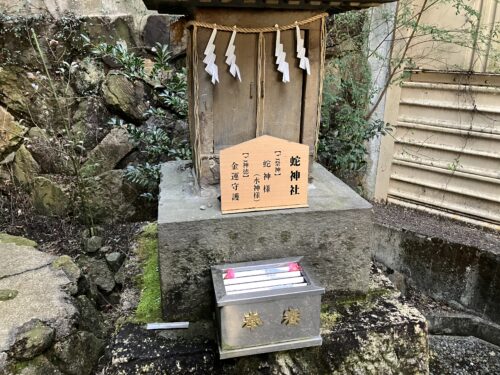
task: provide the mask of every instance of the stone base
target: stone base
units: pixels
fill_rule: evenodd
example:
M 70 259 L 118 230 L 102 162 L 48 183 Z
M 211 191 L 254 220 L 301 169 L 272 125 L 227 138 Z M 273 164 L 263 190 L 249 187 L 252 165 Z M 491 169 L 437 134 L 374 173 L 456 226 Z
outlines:
M 210 319 L 213 311 L 213 295 L 210 274 L 210 266 L 223 263 L 231 263 L 297 256 L 304 256 L 304 261 L 328 294 L 349 293 L 364 293 L 368 290 L 371 256 L 372 206 L 319 164 L 313 164 L 312 181 L 309 185 L 309 208 L 303 208 L 222 215 L 216 187 L 198 191 L 189 162 L 170 162 L 163 165 L 158 221 L 159 237 L 159 252 L 163 310 L 166 320 L 195 321 L 199 319 Z
M 126 324 L 117 335 L 112 346 L 112 367 L 107 369 L 107 374 L 149 374 L 156 373 L 179 374 L 239 374 L 243 375 L 274 374 L 305 374 L 426 374 L 429 370 L 429 355 L 426 319 L 415 309 L 405 304 L 386 278 L 377 271 L 373 274 L 372 287 L 365 296 L 356 298 L 346 296 L 330 302 L 321 315 L 321 326 L 322 346 L 224 360 L 220 360 L 214 335 L 215 330 L 211 321 L 193 322 L 188 330 L 148 331 L 139 325 Z

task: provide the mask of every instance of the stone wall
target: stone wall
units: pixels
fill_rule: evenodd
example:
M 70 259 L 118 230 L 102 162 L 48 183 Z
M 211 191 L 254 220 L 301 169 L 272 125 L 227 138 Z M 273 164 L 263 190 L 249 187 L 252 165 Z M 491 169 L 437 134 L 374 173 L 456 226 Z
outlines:
M 103 41 L 109 46 L 124 45 L 133 57 L 143 59 L 146 70 L 151 70 L 155 56 L 154 48 L 157 43 L 170 45 L 177 59 L 176 64 L 181 65 L 185 46 L 182 41 L 170 41 L 170 26 L 175 19 L 165 15 L 147 14 L 138 27 L 137 20 L 137 2 L 100 2 L 102 12 L 109 8 L 109 13 L 130 12 L 135 15 L 92 16 L 52 15 L 45 12 L 23 16 L 0 13 L 0 195 L 10 185 L 20 186 L 32 196 L 34 206 L 39 213 L 47 215 L 80 215 L 87 209 L 94 221 L 122 221 L 130 219 L 143 219 L 145 201 L 140 198 L 141 191 L 124 177 L 124 167 L 142 161 L 140 153 L 124 127 L 111 124 L 109 120 L 120 119 L 140 129 L 152 125 L 164 129 L 169 136 L 187 139 L 187 124 L 169 111 L 159 99 L 159 83 L 126 73 L 126 67 L 104 53 L 99 56 L 92 52 Z M 94 2 L 74 2 L 89 7 L 81 13 L 91 11 Z M 162 114 L 145 114 L 151 108 L 162 108 Z M 53 2 L 63 9 L 72 2 Z M 82 196 L 86 196 L 86 208 L 81 207 Z
M 118 15 L 131 14 L 137 17 L 143 17 L 149 14 L 154 13 L 147 10 L 142 0 L 87 0 L 83 1 L 77 0 L 20 0 L 14 2 L 10 0 L 0 0 L 0 12 L 13 15 L 22 16 L 30 16 L 34 14 L 48 13 L 55 18 L 63 17 L 65 13 L 70 12 L 83 16 L 94 16 L 98 15 L 105 16 L 114 16 Z

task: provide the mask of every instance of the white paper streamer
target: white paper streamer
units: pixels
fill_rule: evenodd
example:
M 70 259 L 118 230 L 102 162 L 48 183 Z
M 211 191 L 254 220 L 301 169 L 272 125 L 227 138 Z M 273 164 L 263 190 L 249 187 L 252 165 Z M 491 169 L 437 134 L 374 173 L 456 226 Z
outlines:
M 280 40 L 280 30 L 276 30 L 276 44 L 275 51 L 276 63 L 278 66 L 277 70 L 283 75 L 282 78 L 282 82 L 286 83 L 291 81 L 290 80 L 289 69 L 289 64 L 285 61 L 286 57 L 286 52 L 285 54 L 283 45 Z
M 232 34 L 225 54 L 226 58 L 225 62 L 229 67 L 230 74 L 241 82 L 241 77 L 240 70 L 236 63 L 235 47 L 234 43 L 236 35 L 236 31 L 234 30 Z
M 297 48 L 296 50 L 297 54 L 297 58 L 299 58 L 300 59 L 299 66 L 301 69 L 306 70 L 307 74 L 310 75 L 310 64 L 309 60 L 306 56 L 306 49 L 304 46 L 304 39 L 301 38 L 301 34 L 300 29 L 298 25 L 296 25 L 296 32 Z
M 214 28 L 207 44 L 206 48 L 204 52 L 205 57 L 203 61 L 206 65 L 205 71 L 212 77 L 211 81 L 214 85 L 219 82 L 218 68 L 215 62 L 216 58 L 215 51 L 215 45 L 214 43 L 217 32 L 217 28 Z

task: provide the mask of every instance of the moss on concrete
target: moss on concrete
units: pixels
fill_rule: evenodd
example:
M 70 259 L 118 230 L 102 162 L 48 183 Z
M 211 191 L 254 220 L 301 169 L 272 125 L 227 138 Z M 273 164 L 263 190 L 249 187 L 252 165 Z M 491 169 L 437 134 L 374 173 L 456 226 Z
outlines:
M 340 313 L 336 312 L 322 311 L 320 315 L 321 327 L 323 329 L 329 329 L 333 327 L 338 321 L 342 316 Z
M 139 286 L 141 289 L 141 295 L 139 303 L 135 313 L 134 321 L 138 323 L 156 322 L 162 320 L 160 281 L 160 277 L 158 267 L 158 250 L 157 227 L 157 223 L 153 223 L 146 226 L 143 230 L 138 239 L 137 254 L 143 266 L 143 273 L 139 281 Z
M 19 361 L 14 363 L 9 366 L 9 374 L 17 375 L 18 374 L 31 374 L 35 375 L 58 374 L 62 374 L 43 354 L 32 359 L 25 361 Z
M 22 237 L 14 236 L 4 233 L 0 233 L 0 244 L 5 243 L 13 243 L 19 246 L 25 246 L 36 247 L 37 243 L 36 242 Z

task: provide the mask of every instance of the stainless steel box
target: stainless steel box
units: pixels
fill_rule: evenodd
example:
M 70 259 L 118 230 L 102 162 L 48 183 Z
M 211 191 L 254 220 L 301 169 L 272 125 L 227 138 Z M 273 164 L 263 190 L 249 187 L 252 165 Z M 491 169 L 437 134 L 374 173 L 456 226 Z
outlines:
M 289 258 L 231 264 L 217 265 L 211 268 L 216 300 L 216 316 L 218 329 L 219 349 L 221 359 L 243 356 L 261 353 L 321 345 L 322 341 L 320 334 L 320 319 L 321 297 L 325 290 L 316 284 L 310 274 L 301 263 L 302 257 Z

